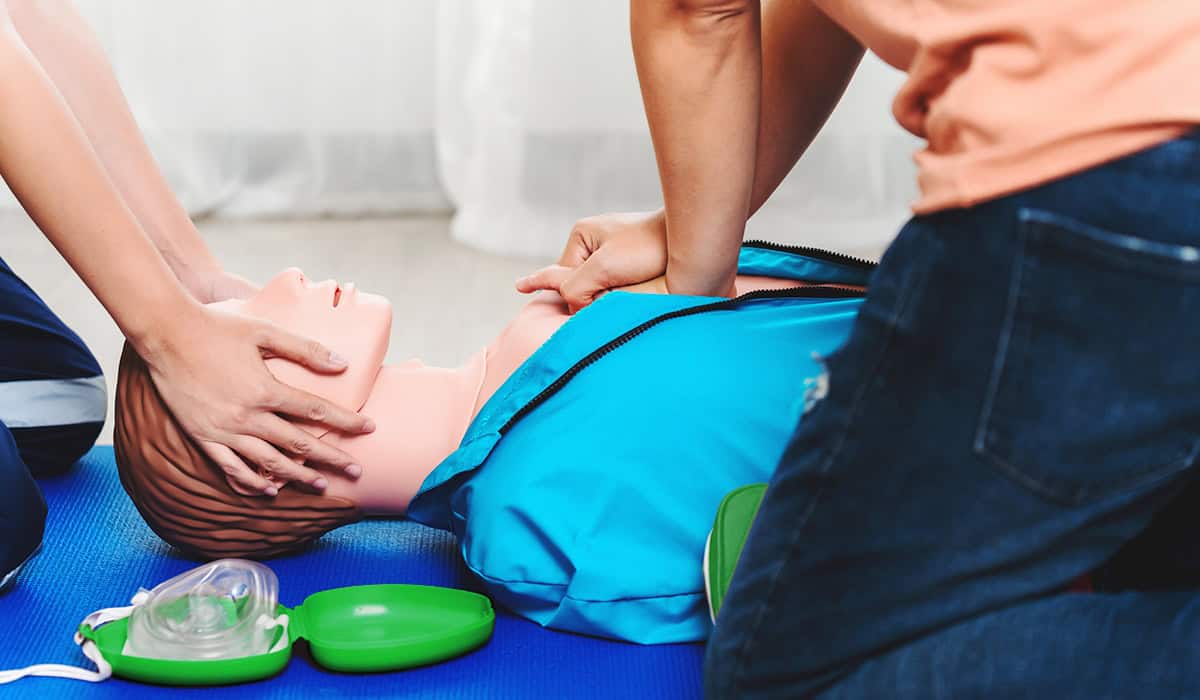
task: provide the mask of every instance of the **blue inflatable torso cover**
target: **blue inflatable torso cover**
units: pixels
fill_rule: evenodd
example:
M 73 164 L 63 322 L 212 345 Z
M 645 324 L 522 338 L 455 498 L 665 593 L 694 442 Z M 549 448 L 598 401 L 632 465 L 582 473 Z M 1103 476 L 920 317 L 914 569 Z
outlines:
M 409 509 L 410 518 L 456 533 L 464 560 L 498 602 L 519 614 L 553 628 L 644 643 L 700 641 L 710 633 L 701 566 L 705 540 L 721 497 L 739 485 L 768 481 L 802 413 L 805 394 L 823 371 L 819 360 L 845 341 L 862 300 L 857 293 L 827 288 L 758 292 L 734 300 L 612 292 L 575 315 L 514 373 L 478 413 L 459 446 L 425 481 Z M 742 251 L 738 272 L 800 281 L 866 285 L 871 265 L 815 251 L 749 244 Z

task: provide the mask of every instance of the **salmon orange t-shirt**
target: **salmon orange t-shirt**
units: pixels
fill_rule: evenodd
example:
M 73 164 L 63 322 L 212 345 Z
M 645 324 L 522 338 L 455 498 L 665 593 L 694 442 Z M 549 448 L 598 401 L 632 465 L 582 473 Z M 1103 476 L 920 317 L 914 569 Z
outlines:
M 917 214 L 970 205 L 1062 177 L 1182 135 L 1200 122 L 1200 0 L 814 0 L 823 11 L 882 59 L 909 74 L 893 103 L 893 113 L 902 126 L 928 142 L 916 156 L 921 196 L 914 206 Z

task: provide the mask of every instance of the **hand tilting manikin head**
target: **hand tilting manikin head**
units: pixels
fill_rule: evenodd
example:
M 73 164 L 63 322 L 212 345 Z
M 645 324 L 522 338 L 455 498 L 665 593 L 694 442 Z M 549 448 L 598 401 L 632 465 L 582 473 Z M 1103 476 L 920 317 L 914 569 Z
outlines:
M 316 493 L 304 485 L 280 483 L 280 494 L 273 498 L 243 492 L 187 440 L 158 395 L 141 359 L 126 347 L 118 377 L 115 441 L 121 480 L 149 524 L 168 542 L 204 556 L 267 556 L 303 545 L 326 531 L 368 514 L 401 515 L 425 476 L 455 448 L 473 414 L 484 375 L 486 356 L 482 351 L 457 370 L 428 367 L 417 361 L 384 368 L 391 323 L 391 305 L 386 299 L 331 281 L 313 283 L 295 268 L 276 275 L 258 294 L 245 301 L 229 300 L 216 305 L 223 310 L 267 320 L 280 327 L 339 349 L 350 365 L 339 375 L 320 375 L 283 359 L 267 360 L 275 377 L 350 409 L 371 411 L 379 428 L 369 436 L 326 434 L 310 426 L 310 431 L 350 452 L 364 468 L 357 480 L 330 473 L 325 493 Z

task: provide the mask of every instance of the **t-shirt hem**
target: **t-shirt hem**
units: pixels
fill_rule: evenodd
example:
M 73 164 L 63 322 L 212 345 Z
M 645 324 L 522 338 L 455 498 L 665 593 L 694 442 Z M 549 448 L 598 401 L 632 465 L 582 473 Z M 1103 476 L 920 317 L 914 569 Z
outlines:
M 1100 132 L 1058 143 L 1028 149 L 1015 156 L 1011 154 L 992 162 L 982 159 L 924 168 L 920 174 L 922 195 L 911 207 L 914 214 L 920 216 L 951 209 L 965 208 L 1045 184 L 1133 154 L 1179 137 L 1196 128 L 1200 123 L 1200 117 L 1194 122 L 1182 122 L 1140 129 L 1127 133 Z

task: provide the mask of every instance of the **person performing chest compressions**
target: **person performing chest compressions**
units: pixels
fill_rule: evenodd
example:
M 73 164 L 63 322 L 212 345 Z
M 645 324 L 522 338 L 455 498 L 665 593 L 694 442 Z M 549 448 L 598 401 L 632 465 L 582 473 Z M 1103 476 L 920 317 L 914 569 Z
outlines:
M 907 75 L 891 107 L 898 124 L 926 142 L 916 156 L 921 194 L 911 218 L 881 260 L 848 342 L 829 358 L 828 390 L 792 434 L 748 533 L 706 652 L 706 692 L 710 698 L 1200 698 L 1196 480 L 1200 463 L 1200 379 L 1193 353 L 1200 339 L 1200 93 L 1192 87 L 1200 60 L 1200 4 L 1191 0 L 911 0 L 632 0 L 632 46 L 663 189 L 663 209 L 649 214 L 591 217 L 576 224 L 561 261 L 573 271 L 534 274 L 521 288 L 558 288 L 574 307 L 586 306 L 600 290 L 664 275 L 668 292 L 728 295 L 746 219 L 765 202 L 820 130 L 867 49 Z M 1070 594 L 1071 582 L 1122 556 L 1142 563 L 1119 595 Z M 803 357 L 802 348 L 780 348 L 781 357 Z

